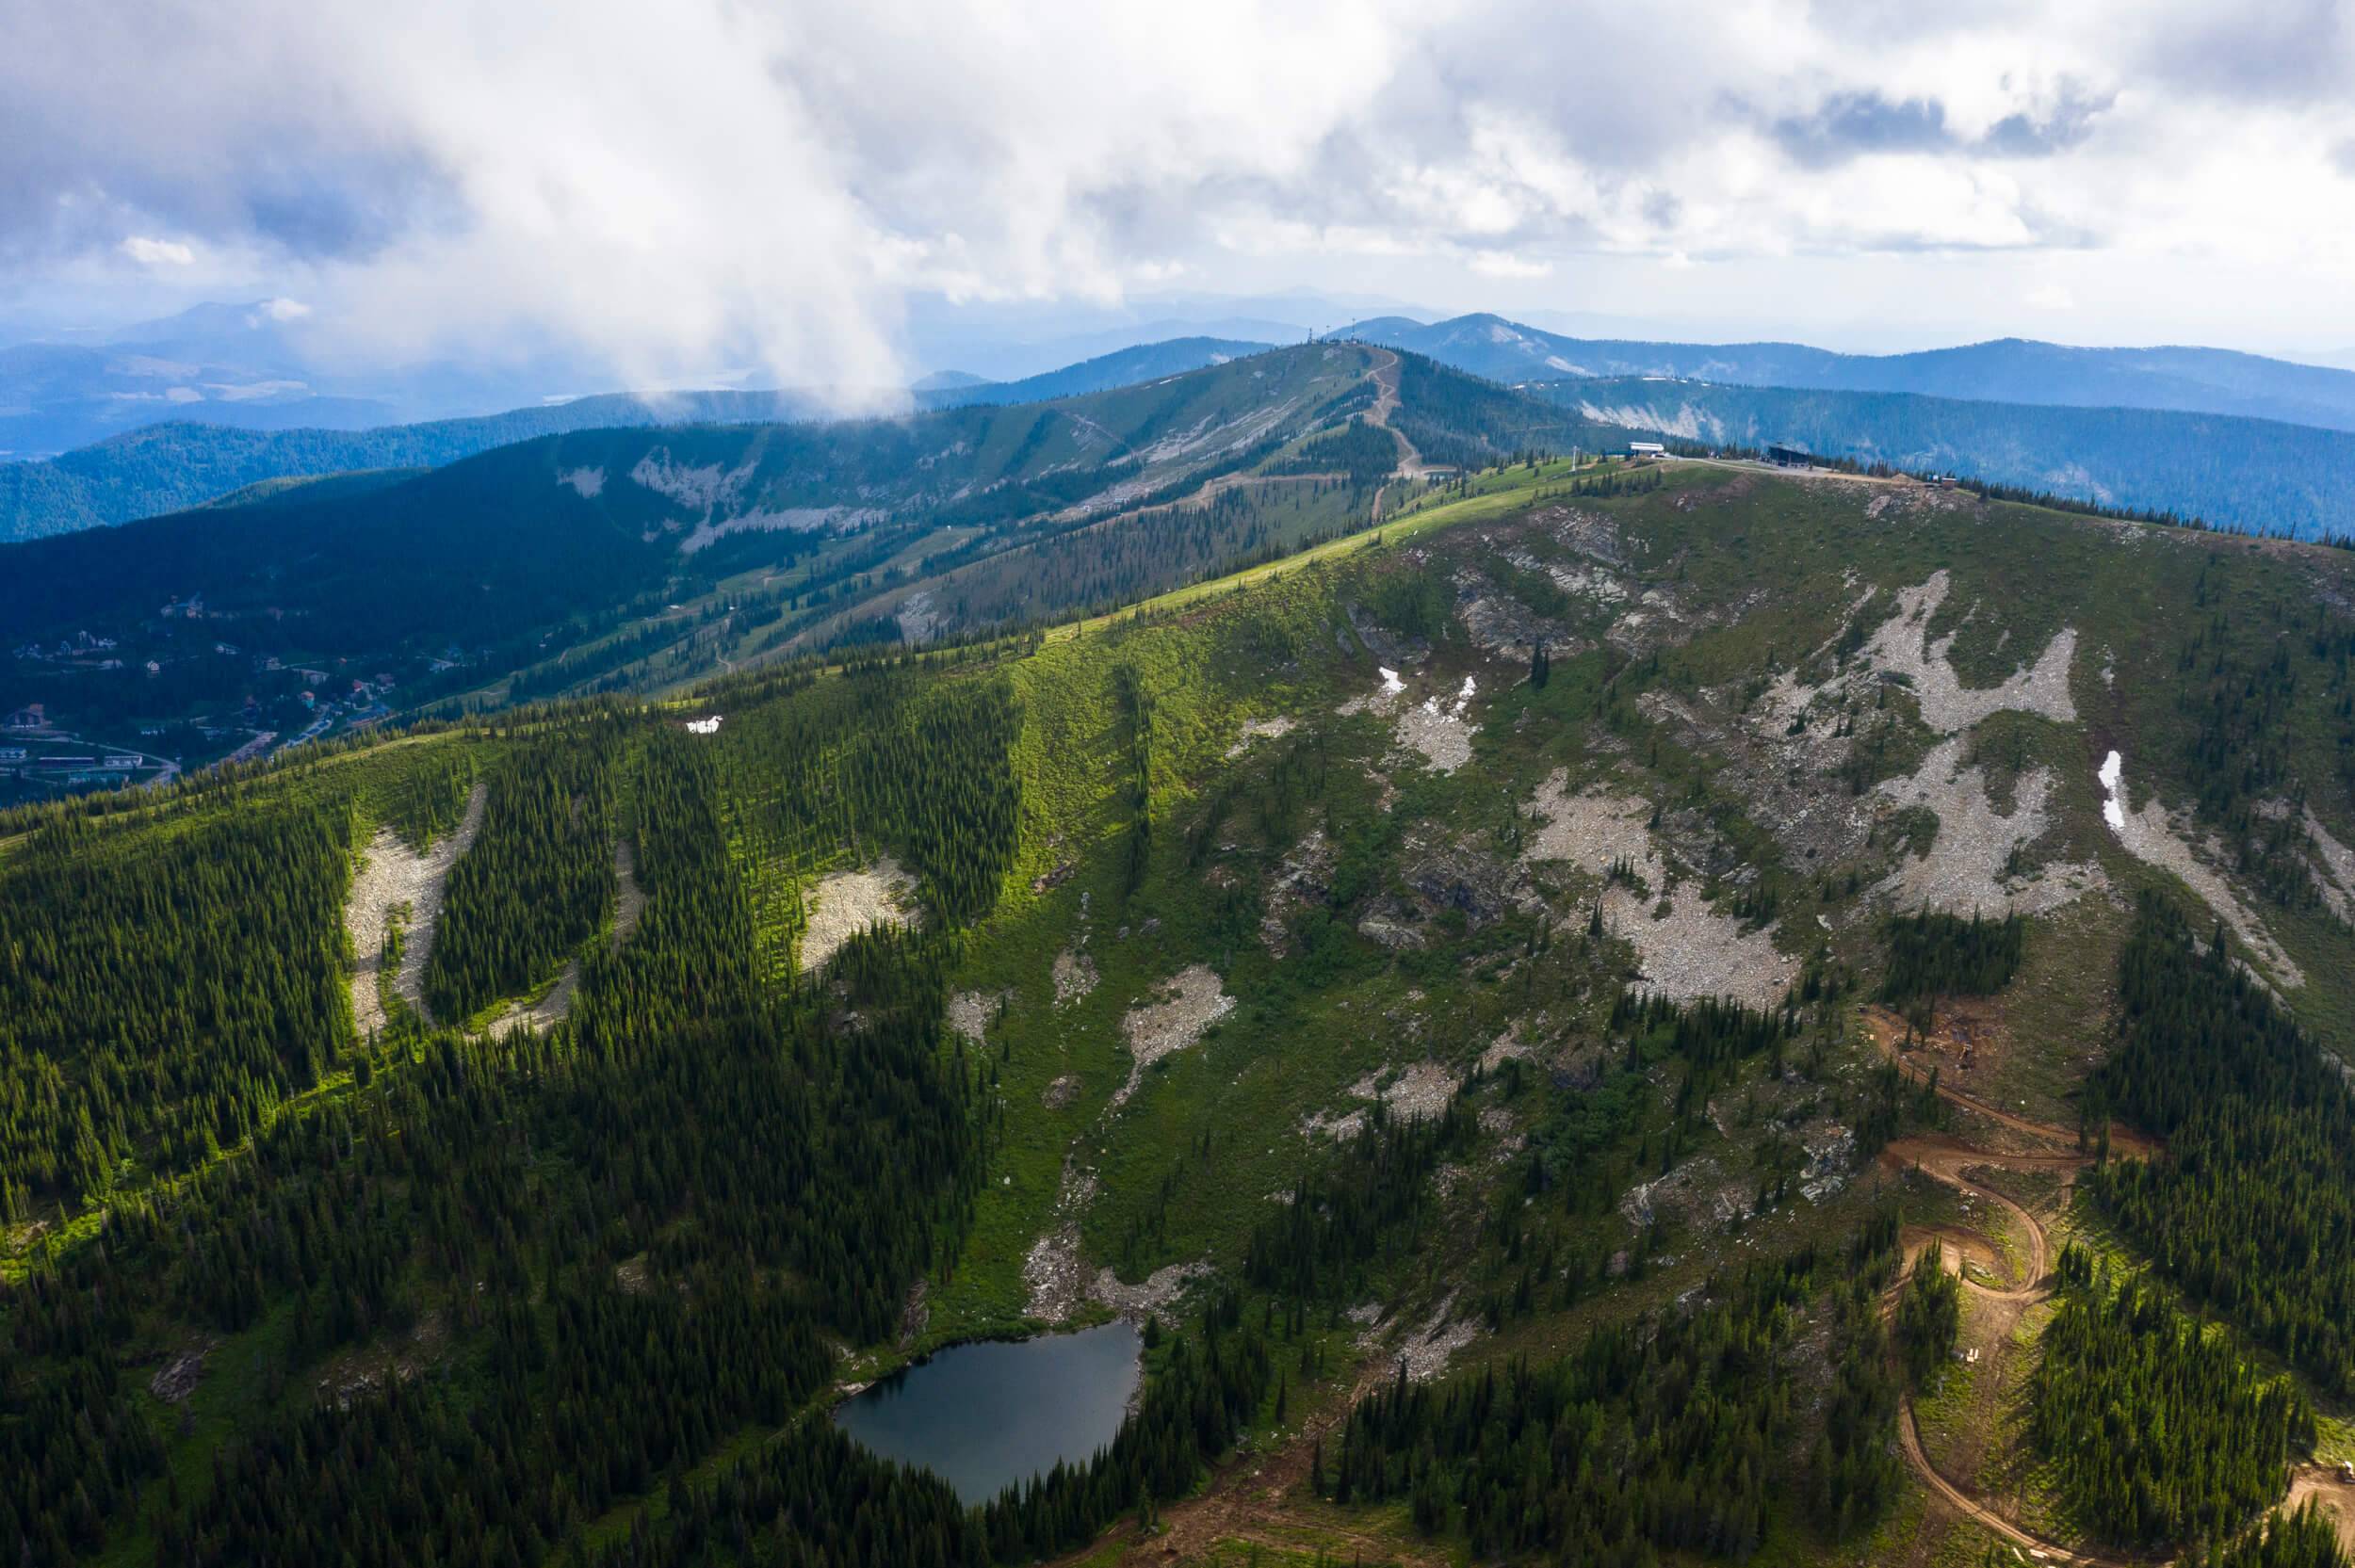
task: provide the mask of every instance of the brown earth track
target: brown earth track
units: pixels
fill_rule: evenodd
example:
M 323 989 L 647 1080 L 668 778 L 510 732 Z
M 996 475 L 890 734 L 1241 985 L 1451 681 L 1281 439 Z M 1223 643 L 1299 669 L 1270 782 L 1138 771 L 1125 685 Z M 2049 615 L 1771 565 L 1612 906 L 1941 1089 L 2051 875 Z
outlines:
M 1998 1206 L 2024 1231 L 2030 1249 L 2024 1283 L 2001 1289 L 1963 1276 L 1962 1285 L 2001 1311 L 2000 1334 L 2006 1338 L 2022 1314 L 2052 1294 L 2046 1277 L 2051 1247 L 2043 1224 L 2022 1204 L 1963 1174 L 1971 1166 L 2026 1171 L 2077 1170 L 2091 1162 L 2091 1156 L 2071 1153 L 2004 1155 L 1980 1150 L 1957 1138 L 1939 1136 L 1894 1140 L 1882 1152 L 1882 1162 L 1901 1170 L 1913 1170 Z M 2031 1532 L 1964 1491 L 1939 1472 L 1922 1447 L 1910 1394 L 1900 1395 L 1898 1421 L 1900 1449 L 1905 1461 L 1934 1496 L 1990 1531 L 2049 1560 L 2092 1568 L 2151 1568 L 2152 1559 L 2105 1556 L 2075 1549 Z M 2074 1142 L 2074 1133 L 2012 1117 L 2005 1123 L 2047 1142 Z M 1908 1259 L 1943 1233 L 1924 1231 L 1905 1249 Z M 1893 1313 L 1899 1291 L 1894 1287 L 1886 1297 L 1886 1310 Z
M 1940 1098 L 2037 1140 L 2076 1146 L 2076 1132 L 2038 1122 L 2005 1109 L 1957 1087 L 1941 1074 L 1937 1086 Z M 1890 1009 L 1870 1004 L 1860 1010 L 1860 1017 L 1875 1046 L 1914 1082 L 1928 1083 L 1931 1073 L 1900 1048 L 1909 1029 L 1906 1020 Z M 2164 1147 L 2160 1142 L 2113 1122 L 2110 1129 L 2112 1155 L 2126 1157 L 2152 1157 Z M 1938 1025 L 1934 1018 L 1929 1042 L 1939 1043 Z

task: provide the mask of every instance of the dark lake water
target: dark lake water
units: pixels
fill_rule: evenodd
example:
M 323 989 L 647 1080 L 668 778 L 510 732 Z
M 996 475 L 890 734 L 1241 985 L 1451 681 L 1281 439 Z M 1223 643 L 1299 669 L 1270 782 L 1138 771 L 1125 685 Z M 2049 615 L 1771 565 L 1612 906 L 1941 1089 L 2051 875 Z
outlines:
M 1141 1340 L 1133 1326 L 1114 1323 L 1073 1334 L 1049 1334 L 1016 1342 L 987 1342 L 954 1347 L 879 1382 L 836 1409 L 842 1430 L 880 1455 L 934 1470 L 968 1504 L 978 1504 L 1061 1461 L 1084 1462 L 1113 1437 L 1140 1379 Z

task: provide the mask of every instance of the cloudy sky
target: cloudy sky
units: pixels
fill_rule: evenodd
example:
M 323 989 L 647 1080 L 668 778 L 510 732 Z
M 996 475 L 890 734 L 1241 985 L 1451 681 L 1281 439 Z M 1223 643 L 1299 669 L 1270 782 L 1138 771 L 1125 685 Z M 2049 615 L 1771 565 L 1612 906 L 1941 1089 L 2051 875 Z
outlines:
M 2013 333 L 2076 342 L 2206 342 L 2312 356 L 2355 349 L 2355 0 L 2073 0 L 2065 8 L 2002 0 L 1548 4 L 937 1 L 574 0 L 547 7 L 445 0 L 0 0 L 0 317 L 104 321 L 205 299 L 276 299 L 325 345 L 365 354 L 504 354 L 572 348 L 642 383 L 745 360 L 788 381 L 880 382 L 904 372 L 911 297 L 1101 304 L 1160 292 L 1321 289 L 1460 309 L 1568 312 L 1697 336 L 1795 336 L 1844 347 L 1910 347 Z

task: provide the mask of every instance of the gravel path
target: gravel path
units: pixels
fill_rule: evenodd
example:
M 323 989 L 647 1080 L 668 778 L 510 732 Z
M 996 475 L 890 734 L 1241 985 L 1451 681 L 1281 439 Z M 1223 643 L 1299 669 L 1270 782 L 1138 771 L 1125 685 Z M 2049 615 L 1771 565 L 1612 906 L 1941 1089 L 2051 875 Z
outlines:
M 355 1025 L 362 1038 L 382 1031 L 389 1022 L 378 984 L 384 946 L 397 920 L 403 920 L 405 935 L 400 962 L 391 989 L 425 1021 L 431 1022 L 422 995 L 424 972 L 448 872 L 479 833 L 487 800 L 487 782 L 477 779 L 459 829 L 418 854 L 388 829 L 378 829 L 348 895 L 344 919 L 356 962 L 350 989 Z

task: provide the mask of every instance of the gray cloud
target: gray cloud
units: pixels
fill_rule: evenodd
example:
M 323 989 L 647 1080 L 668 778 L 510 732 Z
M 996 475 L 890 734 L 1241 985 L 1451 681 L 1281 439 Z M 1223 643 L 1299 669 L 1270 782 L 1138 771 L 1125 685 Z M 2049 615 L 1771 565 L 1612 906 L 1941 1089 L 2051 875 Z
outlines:
M 1932 99 L 1890 100 L 1873 90 L 1836 93 L 1825 99 L 1805 116 L 1786 117 L 1772 125 L 1772 136 L 1794 161 L 1810 168 L 1825 168 L 1860 155 L 1883 153 L 1916 153 L 1950 148 L 1954 143 L 1946 129 L 1944 106 Z

